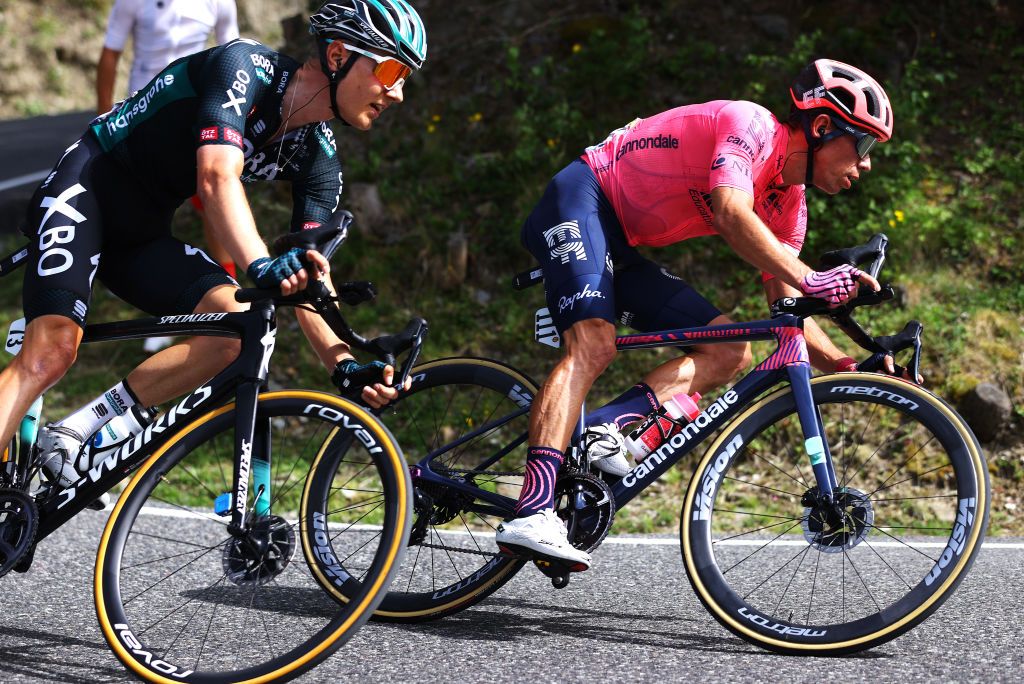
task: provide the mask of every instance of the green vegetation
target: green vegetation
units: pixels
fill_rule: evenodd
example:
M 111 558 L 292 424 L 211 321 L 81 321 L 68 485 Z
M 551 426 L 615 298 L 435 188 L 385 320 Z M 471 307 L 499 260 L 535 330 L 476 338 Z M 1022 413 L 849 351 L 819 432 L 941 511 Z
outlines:
M 524 3 L 513 13 L 484 0 L 434 4 L 423 13 L 432 37 L 427 68 L 408 82 L 404 106 L 391 110 L 369 135 L 338 128 L 347 183 L 376 183 L 387 209 L 384 218 L 360 223 L 333 266 L 336 279 L 372 279 L 381 291 L 380 302 L 351 311 L 351 319 L 366 335 L 397 329 L 413 314 L 431 320 L 426 358 L 466 354 L 501 358 L 541 380 L 558 354 L 532 343 L 532 311 L 543 303 L 540 289 L 515 294 L 508 285 L 512 274 L 531 265 L 519 242 L 519 227 L 552 175 L 582 151 L 628 121 L 678 105 L 715 99 L 752 99 L 785 116 L 788 80 L 811 58 L 824 55 L 859 65 L 881 79 L 894 102 L 895 139 L 872 155 L 873 171 L 853 189 L 833 198 L 809 191 L 809 232 L 803 256 L 810 262 L 827 249 L 863 241 L 877 231 L 887 232 L 893 250 L 883 275 L 900 289 L 899 301 L 864 316 L 867 327 L 878 333 L 896 332 L 911 318 L 925 324 L 924 368 L 930 389 L 954 402 L 981 381 L 999 382 L 1024 407 L 1024 284 L 1020 183 L 1024 182 L 1024 84 L 1019 65 L 1024 54 L 1022 7 L 1010 2 L 914 2 L 849 6 L 803 2 L 785 4 L 784 30 L 767 30 L 750 3 L 709 6 L 674 0 L 658 0 L 598 14 L 591 3 Z M 732 255 L 722 241 L 708 238 L 649 252 L 737 319 L 764 316 L 765 304 L 755 271 Z M 139 342 L 83 350 L 80 364 L 48 399 L 56 411 L 66 410 L 105 388 L 143 358 Z M 1024 479 L 1024 446 L 1017 434 L 1024 421 L 1019 409 L 1013 431 L 989 450 L 997 492 L 993 518 L 1000 530 L 1021 530 L 1015 507 Z M 290 314 L 284 314 L 273 378 L 280 384 L 329 388 L 328 378 L 306 347 Z M 637 530 L 673 527 L 687 475 L 673 473 L 662 483 L 664 499 L 635 517 Z M 249 188 L 258 221 L 268 237 L 286 224 L 291 202 L 286 187 Z M 662 352 L 622 355 L 591 397 L 598 401 L 613 396 L 655 363 Z M 98 322 L 133 314 L 98 286 L 91 317 Z M 17 277 L 1 281 L 0 324 L 20 316 Z M 187 239 L 200 239 L 196 219 L 186 208 L 175 228 Z M 45 14 L 38 29 L 50 41 Z M 837 337 L 841 346 L 858 357 L 853 345 Z M 758 343 L 755 358 L 771 351 Z

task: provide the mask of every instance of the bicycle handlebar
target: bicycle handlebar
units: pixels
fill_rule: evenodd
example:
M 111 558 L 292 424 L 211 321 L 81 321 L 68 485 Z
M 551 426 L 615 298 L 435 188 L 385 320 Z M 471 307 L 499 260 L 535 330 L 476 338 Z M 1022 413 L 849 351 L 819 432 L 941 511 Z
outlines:
M 367 352 L 391 366 L 396 366 L 397 356 L 408 350 L 408 355 L 399 370 L 396 387 L 402 387 L 420 353 L 428 328 L 427 321 L 418 317 L 410 320 L 401 333 L 382 335 L 372 339 L 365 339 L 349 325 L 341 313 L 336 302 L 341 301 L 352 306 L 374 299 L 377 293 L 376 288 L 369 281 L 349 281 L 337 286 L 337 297 L 332 295 L 325 284 L 311 272 L 306 264 L 310 279 L 305 290 L 284 297 L 277 288 L 268 289 L 252 288 L 241 289 L 235 292 L 235 300 L 242 303 L 271 300 L 277 305 L 309 306 L 322 317 L 334 333 L 352 348 Z M 276 255 L 296 247 L 305 250 L 314 249 L 330 259 L 347 237 L 349 228 L 355 218 L 349 211 L 338 209 L 323 226 L 281 236 L 274 241 L 273 248 Z
M 833 267 L 842 265 L 859 266 L 871 262 L 866 270 L 872 277 L 877 279 L 878 274 L 885 260 L 888 241 L 886 234 L 880 233 L 873 236 L 867 243 L 849 248 L 830 251 L 821 256 L 822 265 Z
M 771 305 L 772 316 L 790 314 L 802 317 L 817 315 L 826 315 L 856 343 L 872 355 L 858 365 L 859 370 L 876 371 L 883 367 L 885 357 L 913 347 L 914 351 L 908 370 L 911 378 L 916 382 L 920 367 L 922 324 L 915 320 L 910 321 L 898 335 L 872 337 L 852 316 L 853 311 L 862 306 L 870 306 L 895 298 L 895 290 L 887 283 L 878 291 L 856 296 L 840 306 L 830 308 L 824 300 L 807 297 L 779 299 Z M 867 265 L 866 272 L 876 279 L 885 260 L 888 241 L 886 234 L 878 233 L 865 244 L 828 252 L 821 257 L 822 264 L 832 267 L 844 264 L 855 266 Z M 896 365 L 897 376 L 902 374 L 903 368 Z

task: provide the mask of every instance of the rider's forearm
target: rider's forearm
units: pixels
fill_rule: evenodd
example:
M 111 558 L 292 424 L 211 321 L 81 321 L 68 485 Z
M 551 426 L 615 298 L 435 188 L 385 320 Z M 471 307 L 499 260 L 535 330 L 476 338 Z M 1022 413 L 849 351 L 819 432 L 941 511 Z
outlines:
M 116 68 L 121 52 L 104 47 L 102 51 L 97 70 L 96 90 L 97 96 L 97 113 L 101 114 L 110 110 L 113 105 L 113 93 L 116 77 Z
M 839 349 L 813 319 L 807 318 L 804 322 L 804 334 L 812 366 L 823 372 L 830 373 L 835 371 L 840 360 L 847 358 L 846 354 Z
M 255 260 L 270 255 L 259 234 L 245 195 L 243 185 L 237 176 L 216 172 L 202 175 L 198 187 L 198 193 L 203 203 L 212 231 L 234 261 L 244 269 Z
M 811 269 L 785 248 L 758 217 L 753 210 L 751 197 L 745 193 L 731 188 L 715 188 L 712 193 L 714 210 L 714 227 L 736 254 L 752 265 L 779 278 L 784 282 L 799 289 L 801 280 Z
M 337 362 L 345 358 L 352 358 L 349 346 L 338 338 L 320 315 L 314 312 L 296 308 L 295 312 L 300 326 L 315 352 L 327 370 L 332 373 Z M 328 274 L 324 281 L 333 295 L 334 289 Z

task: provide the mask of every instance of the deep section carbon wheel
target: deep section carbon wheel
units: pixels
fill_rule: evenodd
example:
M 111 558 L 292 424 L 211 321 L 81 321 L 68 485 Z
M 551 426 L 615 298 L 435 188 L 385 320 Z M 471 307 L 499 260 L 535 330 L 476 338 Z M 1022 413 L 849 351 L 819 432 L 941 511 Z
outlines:
M 311 668 L 343 644 L 369 616 L 384 595 L 405 550 L 411 517 L 408 474 L 402 454 L 388 431 L 370 413 L 350 402 L 318 392 L 283 391 L 259 395 L 256 428 L 268 436 L 252 448 L 270 459 L 270 513 L 255 515 L 252 487 L 247 500 L 249 514 L 243 529 L 233 529 L 215 510 L 215 499 L 232 488 L 235 412 L 233 403 L 212 411 L 184 427 L 140 467 L 115 506 L 100 543 L 95 593 L 102 630 L 115 653 L 136 675 L 151 681 L 228 682 L 285 681 Z M 351 601 L 340 605 L 328 596 L 301 557 L 296 558 L 299 500 L 308 469 L 332 434 L 347 436 L 349 457 L 361 459 L 358 471 L 350 473 L 353 488 L 374 492 L 374 503 L 358 527 L 338 536 L 338 545 L 360 547 L 360 566 L 334 570 L 358 575 L 361 581 L 350 584 Z
M 506 583 L 523 565 L 523 561 L 501 555 L 494 541 L 495 529 L 504 517 L 493 506 L 443 482 L 428 480 L 419 464 L 424 457 L 434 454 L 428 468 L 449 478 L 516 500 L 522 485 L 529 408 L 537 387 L 529 378 L 506 366 L 486 359 L 454 358 L 425 363 L 412 371 L 412 388 L 380 416 L 403 447 L 412 470 L 414 519 L 409 550 L 388 594 L 375 613 L 375 619 L 398 621 L 423 621 L 455 613 L 475 604 Z M 335 541 L 335 536 L 355 522 L 352 508 L 360 499 L 348 475 L 353 466 L 343 449 L 331 449 L 315 462 L 303 502 L 304 519 L 310 523 L 322 522 L 321 527 L 303 530 L 302 543 L 312 566 L 322 568 L 319 581 L 338 601 L 348 601 L 347 591 L 330 573 L 328 559 L 345 564 L 355 559 Z
M 937 609 L 963 579 L 982 545 L 990 497 L 986 462 L 969 428 L 946 403 L 916 385 L 876 374 L 846 373 L 815 378 L 811 387 L 839 483 L 832 500 L 820 496 L 809 466 L 792 391 L 785 387 L 744 410 L 721 434 L 702 459 L 689 488 L 682 513 L 681 536 L 685 566 L 697 594 L 716 619 L 739 636 L 762 647 L 789 654 L 832 655 L 859 651 L 885 642 L 909 630 Z

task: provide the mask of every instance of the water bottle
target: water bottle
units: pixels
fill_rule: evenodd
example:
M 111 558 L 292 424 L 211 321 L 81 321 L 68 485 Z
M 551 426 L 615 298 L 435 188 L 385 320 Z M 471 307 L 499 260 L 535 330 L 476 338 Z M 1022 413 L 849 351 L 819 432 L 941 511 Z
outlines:
M 147 408 L 137 404 L 133 406 L 125 413 L 112 419 L 105 424 L 90 438 L 87 456 L 80 465 L 80 470 L 84 472 L 95 465 L 96 457 L 113 449 L 120 446 L 139 433 L 152 422 L 157 412 L 157 407 Z
M 655 411 L 642 421 L 638 427 L 627 435 L 624 441 L 627 450 L 638 463 L 663 444 L 666 439 L 680 428 L 677 422 L 690 422 L 700 414 L 701 410 L 696 403 L 700 398 L 700 394 L 695 392 L 692 396 L 682 393 L 678 393 L 666 401 L 661 408 Z

